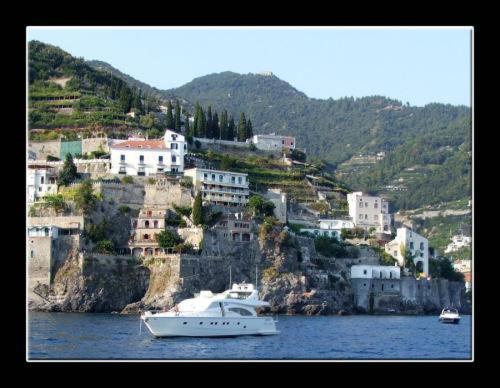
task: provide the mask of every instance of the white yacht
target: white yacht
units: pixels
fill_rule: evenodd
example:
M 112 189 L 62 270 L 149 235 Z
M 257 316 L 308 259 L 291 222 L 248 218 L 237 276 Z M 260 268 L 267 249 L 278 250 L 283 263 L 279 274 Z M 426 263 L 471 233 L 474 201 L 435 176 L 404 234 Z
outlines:
M 231 289 L 219 294 L 214 294 L 210 291 L 202 291 L 193 298 L 184 300 L 166 312 L 154 313 L 148 311 L 141 315 L 142 320 L 154 336 L 159 337 L 181 336 L 200 337 L 214 337 L 248 335 L 268 335 L 277 334 L 274 318 L 267 316 L 259 317 L 256 312 L 255 307 L 270 306 L 267 302 L 258 299 L 258 291 L 250 284 L 238 284 L 234 283 Z
M 457 309 L 447 307 L 443 309 L 439 318 L 440 323 L 447 323 L 458 324 L 460 320 L 460 317 Z

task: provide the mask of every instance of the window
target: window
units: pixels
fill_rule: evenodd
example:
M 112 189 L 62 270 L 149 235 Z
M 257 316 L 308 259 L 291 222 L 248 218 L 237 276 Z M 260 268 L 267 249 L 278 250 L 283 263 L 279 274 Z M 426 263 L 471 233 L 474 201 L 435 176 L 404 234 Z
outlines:
M 172 157 L 172 163 L 176 163 L 176 157 L 174 154 Z
M 219 182 L 223 182 L 223 175 L 219 175 Z
M 125 160 L 125 155 L 123 154 L 121 155 L 120 156 L 120 161 L 124 162 Z
M 365 215 L 365 220 L 369 219 L 368 218 L 368 215 L 366 213 Z
M 34 256 L 34 252 L 35 251 L 31 250 L 30 255 L 31 258 L 35 257 Z
M 420 244 L 420 250 L 422 250 L 423 252 L 424 248 L 424 244 L 422 241 Z
M 414 245 L 413 242 L 410 242 L 410 250 L 413 250 L 414 249 Z
M 208 174 L 206 173 L 204 173 L 204 179 L 208 179 Z
M 211 178 L 213 182 L 214 181 L 216 180 L 215 175 L 216 174 L 212 174 Z
M 163 156 L 159 156 L 158 159 L 159 163 L 163 163 Z
M 365 207 L 368 207 L 368 203 L 366 201 L 365 203 Z
M 374 220 L 377 221 L 378 221 L 378 215 L 374 215 Z
M 359 204 L 360 209 L 361 208 L 363 208 L 363 204 L 361 201 Z
M 238 177 L 238 184 L 242 184 L 242 177 Z
M 188 145 L 184 144 L 184 150 L 187 150 L 187 146 Z
M 44 178 L 42 175 L 41 180 L 41 184 L 44 184 Z
M 374 204 L 374 208 L 377 209 L 378 208 L 378 204 L 376 201 Z
M 233 183 L 235 183 L 235 178 L 233 175 L 231 178 L 231 183 L 235 184 Z
M 140 155 L 139 158 L 140 162 L 143 163 L 144 161 L 144 155 Z
M 367 270 L 365 270 L 367 269 L 363 270 L 363 274 L 366 275 L 367 274 Z
M 176 143 L 171 143 L 171 149 L 178 149 L 178 144 Z
M 424 255 L 424 253 L 422 252 L 420 252 L 420 257 L 423 257 Z

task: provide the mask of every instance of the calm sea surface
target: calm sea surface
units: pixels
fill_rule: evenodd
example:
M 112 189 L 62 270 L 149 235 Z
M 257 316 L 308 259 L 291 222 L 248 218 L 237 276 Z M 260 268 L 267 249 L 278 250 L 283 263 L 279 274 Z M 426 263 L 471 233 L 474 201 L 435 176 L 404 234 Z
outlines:
M 51 313 L 29 312 L 28 353 L 29 360 L 40 359 L 159 359 L 163 360 L 196 359 L 409 359 L 471 359 L 471 316 L 463 316 L 459 325 L 447 325 L 439 323 L 437 316 L 341 316 L 321 317 L 279 316 L 277 326 L 280 333 L 274 336 L 247 336 L 231 338 L 154 338 L 144 325 L 139 335 L 139 317 L 108 314 Z

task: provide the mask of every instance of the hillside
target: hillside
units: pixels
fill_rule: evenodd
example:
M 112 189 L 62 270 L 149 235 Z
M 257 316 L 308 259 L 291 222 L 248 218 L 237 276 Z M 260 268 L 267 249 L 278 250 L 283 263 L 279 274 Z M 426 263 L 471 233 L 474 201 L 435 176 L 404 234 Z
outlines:
M 347 180 L 352 188 L 361 190 L 387 193 L 394 203 L 394 209 L 408 208 L 465 198 L 471 195 L 471 174 L 469 152 L 471 148 L 470 108 L 463 106 L 454 106 L 442 104 L 429 104 L 423 107 L 412 107 L 399 101 L 380 96 L 321 100 L 309 98 L 278 77 L 252 74 L 241 75 L 233 72 L 224 72 L 200 77 L 181 87 L 165 91 L 166 95 L 178 95 L 188 100 L 219 109 L 225 108 L 234 116 L 244 109 L 252 119 L 255 133 L 269 133 L 290 134 L 296 136 L 298 146 L 306 150 L 308 154 L 323 159 L 335 169 L 340 167 L 338 177 Z M 386 158 L 342 174 L 342 163 L 359 154 L 374 154 L 385 151 Z M 413 172 L 406 190 L 388 190 L 385 186 L 393 186 L 394 181 L 398 182 L 407 169 L 411 169 L 416 166 L 420 168 Z

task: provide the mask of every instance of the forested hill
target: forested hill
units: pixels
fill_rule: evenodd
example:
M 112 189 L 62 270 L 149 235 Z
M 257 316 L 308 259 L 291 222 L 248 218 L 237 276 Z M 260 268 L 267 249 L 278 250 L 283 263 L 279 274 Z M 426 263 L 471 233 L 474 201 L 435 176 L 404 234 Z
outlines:
M 471 173 L 469 152 L 471 148 L 471 112 L 469 107 L 434 103 L 421 107 L 415 107 L 400 101 L 381 96 L 373 96 L 360 98 L 320 99 L 310 98 L 274 75 L 242 74 L 224 72 L 200 77 L 181 87 L 165 91 L 169 95 L 178 95 L 188 100 L 219 109 L 224 108 L 233 115 L 243 110 L 251 116 L 255 133 L 271 133 L 296 135 L 298 147 L 305 149 L 310 157 L 318 157 L 347 172 L 339 175 L 355 189 L 385 193 L 392 199 L 396 209 L 409 208 L 466 198 L 471 195 L 470 185 Z M 360 155 L 372 156 L 385 151 L 386 158 L 371 164 L 357 165 L 352 169 L 349 162 Z

